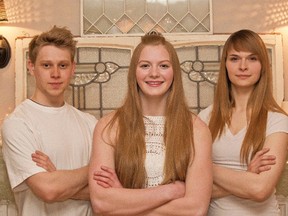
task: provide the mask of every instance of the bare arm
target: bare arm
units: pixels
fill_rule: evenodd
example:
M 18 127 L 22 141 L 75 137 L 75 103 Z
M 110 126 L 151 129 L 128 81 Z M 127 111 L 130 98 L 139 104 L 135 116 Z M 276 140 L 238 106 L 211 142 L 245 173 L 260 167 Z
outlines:
M 247 171 L 250 172 L 260 174 L 258 173 L 264 172 L 270 170 L 272 165 L 276 163 L 275 159 L 276 159 L 274 155 L 268 155 L 268 153 L 270 149 L 269 148 L 265 148 L 259 151 L 258 151 L 249 164 L 248 167 Z M 100 171 L 95 173 L 94 178 L 100 186 L 108 188 L 109 187 L 122 187 L 122 186 L 114 170 L 107 167 L 102 166 Z M 213 185 L 212 192 L 212 198 L 219 198 L 231 195 L 231 193 L 230 193 L 218 185 L 214 183 Z
M 116 175 L 115 170 L 105 166 L 101 166 L 101 170 L 99 171 L 94 172 L 93 178 L 97 183 L 99 185 L 105 188 L 113 187 L 116 188 L 123 188 L 122 184 L 121 183 L 118 178 L 117 173 Z
M 50 202 L 58 201 L 58 199 L 60 199 L 59 201 L 64 200 L 69 198 L 73 199 L 86 200 L 90 200 L 88 185 L 86 185 L 86 186 L 78 191 L 70 197 L 69 197 L 67 193 L 66 195 L 61 192 L 62 191 L 54 191 L 55 194 L 53 194 L 53 191 L 39 191 L 38 194 L 45 193 L 46 196 L 42 197 L 42 199 L 43 199 Z M 44 168 L 47 172 L 54 172 L 56 171 L 56 167 L 55 166 L 50 159 L 46 154 L 38 150 L 36 150 L 31 156 L 33 161 L 35 162 L 37 166 Z M 59 197 L 58 198 L 57 193 L 62 193 Z M 38 189 L 43 190 L 41 187 Z
M 264 172 L 270 170 L 272 165 L 276 164 L 276 157 L 273 155 L 268 154 L 268 152 L 271 150 L 268 148 L 263 148 L 263 149 L 257 152 L 249 164 L 248 167 L 247 171 L 250 172 L 260 174 L 258 173 Z
M 80 200 L 85 200 L 90 201 L 90 195 L 88 183 L 87 185 L 72 196 L 71 195 L 71 199 Z
M 280 132 L 274 133 L 268 136 L 265 141 L 264 147 L 270 149 L 270 154 L 276 156 L 276 163 L 268 170 L 259 174 L 250 172 L 242 171 L 237 171 L 227 168 L 216 165 L 213 165 L 213 173 L 214 181 L 221 187 L 225 190 L 234 195 L 239 197 L 253 200 L 258 201 L 262 201 L 268 198 L 274 191 L 277 183 L 280 177 L 286 162 L 287 149 L 288 139 L 288 134 Z
M 195 157 L 191 165 L 189 166 L 185 183 L 186 185 L 186 191 L 185 196 L 178 199 L 175 199 L 168 203 L 152 210 L 146 215 L 160 216 L 189 215 L 189 216 L 193 215 L 202 216 L 207 215 L 207 212 L 210 201 L 212 189 L 212 140 L 210 132 L 208 128 L 204 122 L 198 118 L 194 122 L 194 133 Z
M 270 170 L 272 165 L 276 164 L 276 157 L 273 155 L 268 154 L 268 152 L 271 150 L 268 148 L 263 148 L 263 149 L 257 152 L 248 165 L 248 169 L 247 170 L 248 172 L 260 174 L 262 172 L 264 172 Z M 212 198 L 219 198 L 231 195 L 231 193 L 230 193 L 215 183 L 213 185 Z
M 41 167 L 47 171 L 48 172 L 56 171 L 56 167 L 55 166 L 50 159 L 46 154 L 38 150 L 36 150 L 31 156 L 33 161 L 35 162 L 37 166 Z
M 88 183 L 87 177 L 88 171 L 88 166 L 86 166 L 81 168 L 73 170 L 58 170 L 50 172 L 41 172 L 34 175 L 25 180 L 27 184 L 31 189 L 35 195 L 46 202 L 52 202 L 63 201 L 69 199 L 73 197 L 77 197 L 77 193 L 78 193 L 86 187 Z
M 116 213 L 116 209 L 113 213 L 108 212 L 107 215 L 113 214 L 122 215 L 136 215 L 134 214 L 143 215 L 205 215 L 210 201 L 212 182 L 212 170 L 211 147 L 211 138 L 209 130 L 202 121 L 197 120 L 194 126 L 195 142 L 195 148 L 196 154 L 193 162 L 189 167 L 187 174 L 186 185 L 186 192 L 184 197 L 177 197 L 180 199 L 173 198 L 169 200 L 165 197 L 170 188 L 164 188 L 166 185 L 153 188 L 136 190 L 126 189 L 130 191 L 119 190 L 123 201 L 128 204 L 127 209 L 120 211 Z M 94 180 L 99 180 L 104 178 L 106 182 L 107 175 L 99 175 L 100 171 L 94 173 Z M 127 191 L 127 194 L 134 192 L 133 200 L 127 196 L 127 201 L 123 199 Z M 132 211 L 134 201 L 137 202 L 141 209 L 135 209 Z M 110 194 L 109 196 L 115 197 L 114 195 Z M 99 207 L 104 205 L 101 203 L 102 205 L 98 204 Z M 94 183 L 91 181 L 90 185 Z M 149 198 L 147 201 L 145 197 Z M 91 198 L 93 204 L 93 198 Z M 141 199 L 143 196 L 144 200 Z M 91 175 L 91 168 L 90 173 Z
M 231 195 L 231 193 L 230 193 L 218 185 L 214 183 L 213 182 L 212 194 L 211 198 L 220 198 Z
M 103 215 L 138 215 L 164 204 L 174 199 L 184 196 L 185 191 L 185 187 L 184 183 L 178 182 L 174 184 L 162 185 L 158 187 L 143 189 L 112 188 L 106 188 L 101 186 L 94 179 L 95 172 L 100 172 L 102 166 L 110 167 L 111 169 L 115 169 L 114 164 L 114 148 L 103 141 L 102 136 L 102 131 L 109 120 L 109 116 L 105 116 L 99 121 L 95 129 L 94 135 L 94 139 L 89 171 L 89 186 L 92 206 L 94 211 Z

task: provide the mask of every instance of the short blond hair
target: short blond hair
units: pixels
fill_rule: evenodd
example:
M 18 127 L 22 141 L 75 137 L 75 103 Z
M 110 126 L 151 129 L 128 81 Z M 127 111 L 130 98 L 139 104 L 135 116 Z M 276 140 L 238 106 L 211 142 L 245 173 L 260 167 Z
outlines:
M 44 32 L 39 35 L 34 36 L 33 38 L 29 44 L 29 58 L 32 63 L 35 63 L 36 60 L 39 52 L 39 49 L 44 46 L 51 45 L 61 48 L 69 50 L 69 51 L 71 55 L 71 61 L 74 61 L 75 51 L 76 53 L 76 47 L 77 41 L 75 41 L 73 35 L 70 30 L 69 30 L 65 27 L 61 27 L 53 26 L 53 28 L 48 31 Z

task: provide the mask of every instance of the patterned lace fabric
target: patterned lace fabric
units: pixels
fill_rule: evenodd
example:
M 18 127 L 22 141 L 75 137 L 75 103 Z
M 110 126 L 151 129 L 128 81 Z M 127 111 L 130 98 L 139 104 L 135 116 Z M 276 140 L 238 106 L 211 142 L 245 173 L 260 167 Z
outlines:
M 165 117 L 163 116 L 144 116 L 145 131 L 146 153 L 146 157 L 145 166 L 147 174 L 147 180 L 146 187 L 153 187 L 157 186 L 162 183 L 163 177 L 163 173 L 165 157 L 165 148 L 163 138 L 164 131 Z

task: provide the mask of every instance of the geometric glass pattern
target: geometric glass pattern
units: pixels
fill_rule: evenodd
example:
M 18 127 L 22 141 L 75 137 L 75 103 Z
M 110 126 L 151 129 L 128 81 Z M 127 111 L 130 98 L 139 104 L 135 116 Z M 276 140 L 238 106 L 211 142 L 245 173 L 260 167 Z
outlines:
M 133 40 L 134 36 L 118 40 L 121 37 L 113 38 L 86 37 L 79 40 L 75 58 L 76 64 L 76 70 L 65 97 L 66 101 L 81 110 L 92 114 L 99 118 L 115 109 L 121 105 L 125 96 L 127 89 L 127 75 L 132 52 L 139 39 Z M 223 42 L 225 41 L 227 37 L 209 36 L 205 39 L 201 34 L 198 38 L 190 35 L 188 39 L 178 35 L 171 38 L 175 47 L 180 61 L 183 81 L 183 85 L 187 102 L 190 109 L 197 114 L 200 111 L 213 103 L 213 99 L 215 84 L 217 81 Z M 16 49 L 18 54 L 16 60 L 16 80 L 15 103 L 17 105 L 26 98 L 30 98 L 35 88 L 35 83 L 34 79 L 28 72 L 26 67 L 27 51 L 28 43 L 31 39 L 16 39 Z M 116 7 L 110 12 L 106 12 L 107 17 L 113 16 L 125 19 L 130 18 L 137 19 L 137 15 L 142 18 L 138 25 L 133 27 L 136 34 L 146 26 L 144 21 L 155 20 L 159 16 L 169 19 L 173 25 L 177 25 L 173 22 L 183 15 L 175 15 L 184 9 L 180 7 L 169 7 L 170 15 L 161 15 L 166 9 L 161 7 L 158 14 L 153 11 L 156 9 L 148 5 L 144 1 L 126 0 L 127 7 L 136 8 L 142 4 L 148 6 L 142 10 L 152 11 L 151 15 L 145 14 L 143 17 L 140 10 L 138 14 L 130 10 L 124 15 L 120 13 L 120 8 Z M 283 94 L 277 88 L 282 89 L 281 83 L 283 82 L 281 66 L 282 68 L 281 56 L 282 48 L 280 43 L 280 37 L 276 35 L 269 36 L 265 35 L 270 62 L 273 69 L 273 88 L 275 97 Z M 4 174 L 0 180 L 0 215 L 2 215 L 3 209 L 11 215 L 11 208 L 13 208 L 15 202 L 10 187 L 7 174 Z M 281 198 L 288 200 L 288 191 L 287 187 L 288 179 L 288 165 L 287 165 L 277 186 L 276 192 L 278 200 Z M 181 22 L 186 23 L 193 22 L 193 17 L 188 13 Z M 103 0 L 90 0 L 91 4 L 99 5 L 103 8 Z M 2 162 L 3 160 L 0 152 L 0 174 L 6 173 Z M 103 29 L 108 26 L 110 17 L 109 19 L 101 19 Z M 282 204 L 281 212 L 287 212 L 285 205 Z M 88 16 L 94 16 L 100 12 L 96 10 Z M 170 25 L 162 28 L 160 23 L 157 28 L 169 29 Z M 178 28 L 180 33 L 183 25 Z M 283 203 L 287 202 L 282 200 Z
M 66 101 L 82 111 L 91 113 L 98 118 L 114 110 L 121 105 L 125 96 L 127 89 L 127 77 L 131 55 L 131 49 L 125 48 L 87 47 L 77 47 L 77 53 L 75 58 L 76 64 L 76 70 L 69 87 L 66 96 Z M 222 45 L 199 45 L 195 46 L 191 45 L 189 46 L 175 47 L 180 61 L 184 89 L 187 102 L 189 107 L 194 113 L 198 113 L 203 109 L 212 104 L 215 86 L 218 76 L 222 49 Z M 33 93 L 35 86 L 34 78 L 27 72 L 27 97 L 29 98 Z M 268 48 L 269 54 L 271 53 Z
M 89 35 L 132 34 L 141 34 L 146 33 L 154 29 L 162 33 L 212 33 L 212 17 L 211 13 L 212 9 L 212 0 L 147 0 L 81 0 L 81 36 Z

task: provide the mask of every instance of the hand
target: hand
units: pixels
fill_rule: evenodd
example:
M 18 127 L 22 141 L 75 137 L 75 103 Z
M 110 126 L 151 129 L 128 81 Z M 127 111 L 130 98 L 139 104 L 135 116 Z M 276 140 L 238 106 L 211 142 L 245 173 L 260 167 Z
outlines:
M 268 148 L 263 148 L 263 149 L 257 152 L 248 165 L 248 167 L 247 171 L 250 172 L 259 174 L 259 173 L 270 170 L 272 165 L 276 164 L 276 157 L 273 155 L 267 155 L 267 151 L 268 152 L 271 150 Z
M 109 168 L 105 166 L 101 166 L 101 171 L 98 171 L 94 172 L 94 174 L 93 179 L 97 181 L 97 184 L 105 188 L 123 188 L 122 184 L 121 183 L 118 178 L 117 174 L 116 174 L 114 169 Z
M 175 183 L 170 183 L 170 185 L 172 185 L 175 190 L 175 195 L 174 199 L 176 199 L 184 197 L 186 190 L 185 183 L 182 181 L 175 181 Z
M 40 151 L 36 150 L 31 156 L 33 161 L 35 162 L 37 166 L 44 168 L 45 170 L 49 172 L 56 171 L 56 168 L 47 155 Z

